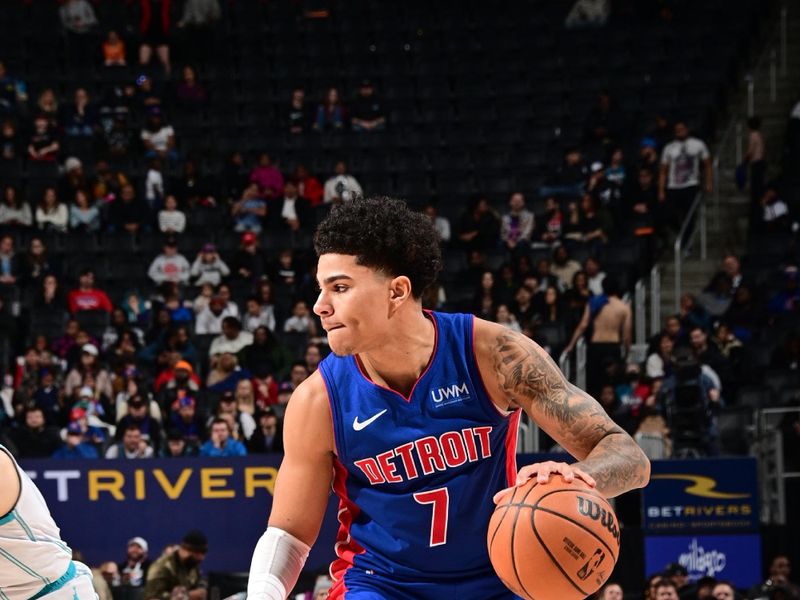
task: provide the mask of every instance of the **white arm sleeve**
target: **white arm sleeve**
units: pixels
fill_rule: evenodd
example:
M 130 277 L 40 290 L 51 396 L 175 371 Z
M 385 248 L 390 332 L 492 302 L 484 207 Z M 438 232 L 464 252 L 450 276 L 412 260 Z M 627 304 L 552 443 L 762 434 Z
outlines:
M 310 552 L 310 547 L 290 534 L 278 528 L 269 527 L 259 540 L 253 554 L 250 570 L 247 593 L 248 600 L 285 600 L 288 594 L 294 586 Z

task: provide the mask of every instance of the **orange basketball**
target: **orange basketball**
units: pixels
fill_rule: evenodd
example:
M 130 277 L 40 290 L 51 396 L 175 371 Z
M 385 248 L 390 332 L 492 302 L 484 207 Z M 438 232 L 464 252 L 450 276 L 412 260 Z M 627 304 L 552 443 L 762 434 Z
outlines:
M 493 567 L 504 584 L 517 595 L 532 600 L 580 600 L 596 592 L 609 577 L 618 559 L 620 544 L 620 531 L 617 518 L 607 500 L 599 493 L 578 479 L 569 484 L 559 475 L 552 475 L 548 484 L 538 484 L 535 478 L 516 488 L 496 508 L 490 521 L 487 537 L 488 549 Z

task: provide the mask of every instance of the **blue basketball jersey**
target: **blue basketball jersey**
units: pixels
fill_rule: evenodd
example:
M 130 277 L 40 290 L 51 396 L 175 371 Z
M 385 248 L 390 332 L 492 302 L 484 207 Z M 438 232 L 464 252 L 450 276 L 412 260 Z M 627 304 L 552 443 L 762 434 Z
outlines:
M 329 395 L 336 448 L 334 491 L 340 499 L 339 520 L 341 525 L 336 546 L 337 560 L 330 566 L 332 575 L 339 586 L 352 566 L 359 572 L 399 581 L 446 582 L 493 576 L 486 545 L 486 531 L 494 507 L 492 495 L 516 481 L 515 451 L 519 411 L 506 414 L 500 411 L 488 396 L 477 367 L 473 347 L 473 315 L 425 312 L 435 325 L 436 337 L 431 361 L 407 397 L 373 382 L 362 372 L 356 357 L 329 355 L 319 367 Z

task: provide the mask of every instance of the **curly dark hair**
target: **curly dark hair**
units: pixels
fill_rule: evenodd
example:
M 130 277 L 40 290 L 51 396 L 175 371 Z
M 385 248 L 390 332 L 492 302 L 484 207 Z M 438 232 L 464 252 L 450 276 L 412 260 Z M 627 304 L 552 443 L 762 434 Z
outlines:
M 437 233 L 430 219 L 422 213 L 412 211 L 403 200 L 379 196 L 375 197 L 359 197 L 334 207 L 318 227 L 314 240 L 316 255 L 335 253 L 355 256 L 358 264 L 382 271 L 391 276 L 405 275 L 411 280 L 413 298 L 419 299 L 434 282 L 442 268 L 442 260 Z

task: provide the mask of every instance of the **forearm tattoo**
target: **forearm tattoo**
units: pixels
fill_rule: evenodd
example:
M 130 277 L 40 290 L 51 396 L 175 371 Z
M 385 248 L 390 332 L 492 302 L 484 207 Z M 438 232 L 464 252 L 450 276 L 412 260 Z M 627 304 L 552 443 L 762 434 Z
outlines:
M 525 336 L 509 331 L 498 336 L 493 350 L 494 368 L 499 384 L 512 404 L 522 408 L 533 418 L 540 422 L 551 436 L 581 461 L 580 467 L 596 479 L 599 490 L 609 498 L 634 488 L 646 485 L 649 471 L 649 462 L 634 440 L 612 420 L 598 402 L 568 381 L 546 352 L 536 346 Z

